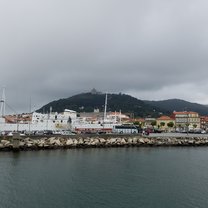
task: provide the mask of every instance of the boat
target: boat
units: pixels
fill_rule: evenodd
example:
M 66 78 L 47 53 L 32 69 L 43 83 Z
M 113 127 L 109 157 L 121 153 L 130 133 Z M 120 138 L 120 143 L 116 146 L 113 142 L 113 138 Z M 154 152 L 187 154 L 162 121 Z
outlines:
M 72 128 L 75 132 L 80 133 L 112 133 L 113 127 L 116 125 L 120 125 L 121 121 L 118 119 L 116 119 L 116 113 L 114 117 L 110 118 L 107 114 L 107 94 L 106 92 L 105 100 L 105 104 L 103 118 L 92 120 L 89 119 L 89 120 L 81 118 L 78 118 L 72 122 Z M 121 115 L 121 112 L 120 113 Z

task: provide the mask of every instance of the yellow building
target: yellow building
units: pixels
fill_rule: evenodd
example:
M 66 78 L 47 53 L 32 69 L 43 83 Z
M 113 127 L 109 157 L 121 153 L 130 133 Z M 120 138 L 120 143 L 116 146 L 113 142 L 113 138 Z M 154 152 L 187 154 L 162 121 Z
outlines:
M 196 112 L 188 111 L 185 111 L 181 112 L 173 112 L 174 118 L 175 116 L 176 127 L 179 128 L 184 128 L 184 129 L 188 127 L 188 129 L 195 129 L 200 128 L 200 117 L 198 113 Z
M 156 121 L 157 127 L 164 131 L 168 131 L 172 130 L 175 126 L 175 120 L 168 116 L 163 116 L 159 117 Z

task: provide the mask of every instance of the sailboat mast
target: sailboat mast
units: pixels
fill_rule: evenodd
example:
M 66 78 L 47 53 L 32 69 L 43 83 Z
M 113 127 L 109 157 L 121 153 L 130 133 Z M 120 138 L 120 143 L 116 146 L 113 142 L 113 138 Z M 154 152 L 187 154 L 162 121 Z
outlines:
M 2 96 L 0 101 L 1 103 L 0 115 L 1 114 L 0 116 L 4 116 L 5 114 L 5 88 L 3 88 Z
M 107 115 L 106 116 L 107 112 L 107 94 L 106 92 L 105 102 L 104 115 L 104 123 L 106 121 Z

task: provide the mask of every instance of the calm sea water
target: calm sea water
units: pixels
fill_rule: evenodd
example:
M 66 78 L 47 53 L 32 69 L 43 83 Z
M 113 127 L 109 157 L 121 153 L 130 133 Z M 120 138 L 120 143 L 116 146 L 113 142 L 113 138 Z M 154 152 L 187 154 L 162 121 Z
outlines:
M 201 147 L 197 148 L 187 147 L 189 148 L 160 148 L 119 148 L 97 149 L 80 149 L 26 152 L 13 153 L 9 152 L 0 152 L 0 207 L 5 208 L 108 208 L 179 208 L 183 207 L 196 208 L 208 208 L 208 148 Z

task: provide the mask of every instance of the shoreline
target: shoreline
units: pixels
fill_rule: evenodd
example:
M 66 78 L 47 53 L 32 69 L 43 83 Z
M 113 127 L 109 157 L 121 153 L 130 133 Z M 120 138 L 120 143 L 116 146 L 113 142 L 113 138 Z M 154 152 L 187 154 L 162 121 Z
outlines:
M 190 146 L 192 147 L 197 146 L 208 146 L 208 135 L 203 137 L 194 136 L 180 137 L 170 137 L 166 136 L 160 137 L 159 135 L 156 137 L 136 135 L 76 135 L 71 136 L 52 136 L 24 137 L 26 138 L 20 137 L 15 137 L 11 138 L 9 137 L 5 137 L 0 139 L 0 151 L 28 151 L 33 150 L 56 149 L 61 149 L 84 148 L 99 148 L 120 147 L 153 147 Z

